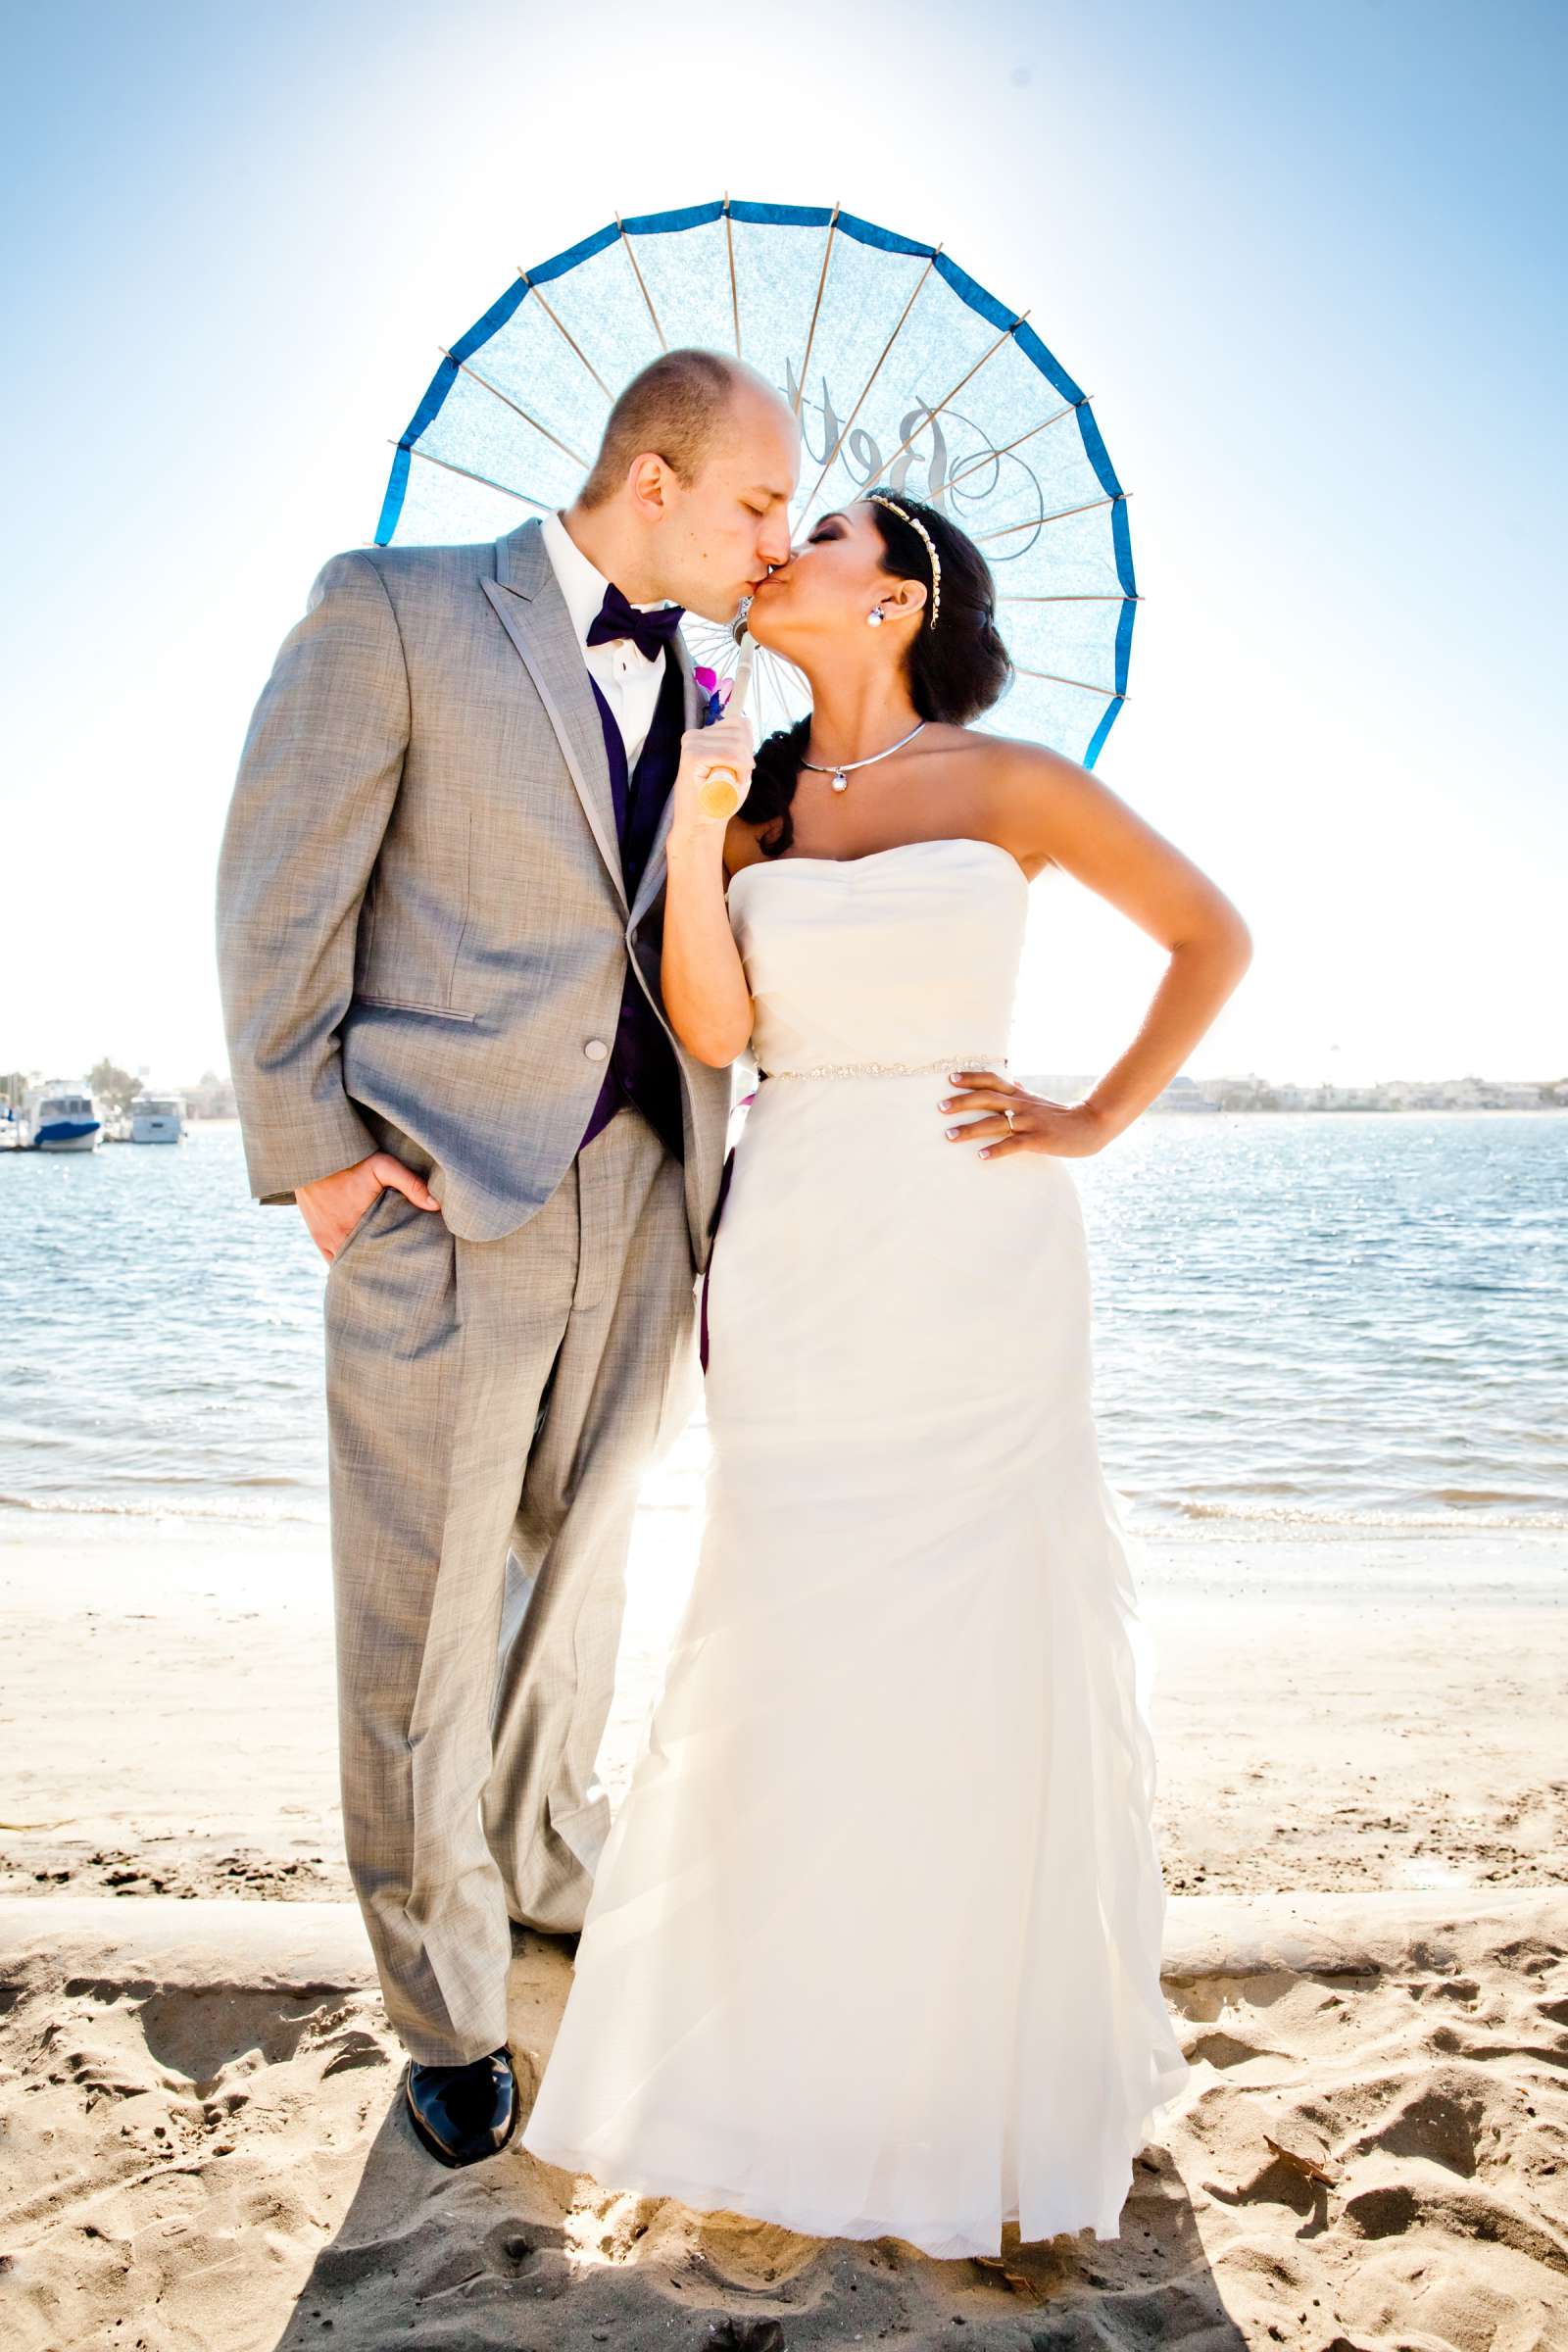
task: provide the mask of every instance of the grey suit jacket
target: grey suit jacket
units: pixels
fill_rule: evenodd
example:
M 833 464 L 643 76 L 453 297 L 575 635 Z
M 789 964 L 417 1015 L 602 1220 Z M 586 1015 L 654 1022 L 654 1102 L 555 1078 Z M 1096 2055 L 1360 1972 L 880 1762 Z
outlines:
M 667 1029 L 660 989 L 667 806 L 634 904 L 626 904 L 604 738 L 583 658 L 535 519 L 490 544 L 356 550 L 331 557 L 313 585 L 306 614 L 286 637 L 249 726 L 222 841 L 217 889 L 220 980 L 252 1192 L 271 1202 L 377 1149 L 367 1113 L 391 1121 L 431 1157 L 430 1185 L 458 1236 L 489 1241 L 515 1229 L 546 1201 L 571 1163 L 601 1086 L 628 960 Z M 690 1055 L 671 1035 L 683 1079 L 686 1205 L 695 1269 L 705 1265 L 733 1078 Z M 699 705 L 687 652 L 676 638 L 691 725 Z

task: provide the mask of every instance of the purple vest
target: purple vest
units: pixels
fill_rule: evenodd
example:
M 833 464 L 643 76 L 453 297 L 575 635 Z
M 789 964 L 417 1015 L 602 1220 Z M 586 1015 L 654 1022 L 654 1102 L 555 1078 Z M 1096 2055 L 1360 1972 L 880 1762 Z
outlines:
M 615 717 L 597 683 L 589 677 L 600 718 L 610 769 L 624 883 L 630 904 L 642 879 L 659 821 L 677 770 L 684 720 L 683 675 L 672 653 L 666 653 L 663 675 L 654 717 L 635 767 L 628 773 L 624 742 Z M 673 1047 L 628 962 L 614 1040 L 601 1091 L 578 1148 L 582 1149 L 628 1103 L 639 1109 L 677 1159 L 684 1159 L 681 1077 Z

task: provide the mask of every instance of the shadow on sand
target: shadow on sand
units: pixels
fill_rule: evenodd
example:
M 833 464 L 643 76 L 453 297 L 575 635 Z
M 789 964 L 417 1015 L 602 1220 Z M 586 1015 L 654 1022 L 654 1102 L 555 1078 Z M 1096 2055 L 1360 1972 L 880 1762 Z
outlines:
M 1108 2347 L 1181 2346 L 1188 2352 L 1244 2352 L 1245 2338 L 1227 2314 L 1206 2261 L 1187 2193 L 1168 2154 L 1152 2145 L 1138 2160 L 1117 2241 L 1063 2237 L 1024 2246 L 1008 2231 L 999 2260 L 934 2261 L 901 2239 L 812 2239 L 733 2214 L 697 2214 L 672 2201 L 618 2193 L 545 2166 L 517 2147 L 457 2174 L 433 2164 L 415 2139 L 403 2111 L 400 2066 L 340 2227 L 318 2255 L 275 2352 L 385 2352 L 391 2345 L 488 2352 L 555 2352 L 606 2342 L 630 2349 L 687 2342 L 737 2352 L 782 2352 L 881 2342 L 911 2347 L 957 2340 L 1008 2352 L 1105 2352 Z M 510 2034 L 525 2112 L 571 1979 L 564 1948 L 549 1937 L 519 1936 L 510 1986 Z

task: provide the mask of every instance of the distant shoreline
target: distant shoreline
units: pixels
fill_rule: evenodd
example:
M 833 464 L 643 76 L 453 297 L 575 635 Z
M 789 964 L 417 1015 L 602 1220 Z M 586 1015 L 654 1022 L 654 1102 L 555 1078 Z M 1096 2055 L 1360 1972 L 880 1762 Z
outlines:
M 1260 1505 L 1250 1511 L 1196 1511 L 1189 1517 L 1150 1518 L 1128 1508 L 1128 1532 L 1136 1544 L 1202 1554 L 1228 1544 L 1251 1547 L 1282 1544 L 1299 1546 L 1432 1544 L 1562 1544 L 1568 1565 L 1568 1513 L 1518 1513 L 1512 1518 L 1387 1512 L 1377 1515 L 1293 1513 Z M 0 1491 L 0 1549 L 27 1544 L 231 1545 L 241 1550 L 313 1553 L 327 1542 L 329 1525 L 324 1496 L 318 1511 L 266 1518 L 214 1508 L 173 1509 L 75 1503 L 42 1495 L 21 1495 Z M 663 1519 L 678 1519 L 693 1507 L 685 1494 L 647 1492 L 639 1509 Z
M 1194 1081 L 1195 1101 L 1155 1100 L 1139 1117 L 1290 1117 L 1415 1116 L 1432 1118 L 1531 1117 L 1568 1112 L 1568 1099 L 1529 1103 L 1509 1102 L 1432 1103 L 1354 1101 L 1323 1102 L 1216 1102 L 1201 1093 L 1205 1082 Z M 1091 1075 L 1070 1080 L 1040 1073 L 1020 1073 L 1016 1081 L 1028 1091 L 1041 1093 L 1054 1100 L 1078 1100 L 1095 1082 Z M 0 1122 L 0 1158 L 76 1158 L 90 1155 L 34 1151 L 16 1142 Z M 238 1117 L 223 1116 L 209 1118 L 187 1117 L 186 1141 L 202 1134 L 234 1132 L 241 1125 Z M 129 1138 L 104 1137 L 102 1148 L 128 1142 Z M 178 1147 L 145 1145 L 137 1148 L 152 1151 Z M 1364 1090 L 1346 1090 L 1359 1097 Z

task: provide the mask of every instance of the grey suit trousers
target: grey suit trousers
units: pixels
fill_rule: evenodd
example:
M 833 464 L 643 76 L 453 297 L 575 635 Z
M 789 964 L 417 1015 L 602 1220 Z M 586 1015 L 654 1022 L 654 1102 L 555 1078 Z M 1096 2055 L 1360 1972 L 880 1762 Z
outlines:
M 610 1814 L 593 1767 L 612 1695 L 631 1523 L 642 1475 L 683 1426 L 699 1393 L 694 1278 L 680 1166 L 637 1111 L 624 1107 L 577 1156 L 541 1209 L 500 1240 L 466 1241 L 395 1190 L 383 1191 L 351 1233 L 325 1277 L 326 1378 L 343 1813 L 347 1853 L 392 2022 L 415 2060 L 462 2064 L 504 2043 L 512 1919 L 552 1932 L 580 1927 Z M 431 1161 L 397 1128 L 377 1120 L 377 1143 L 427 1175 Z

